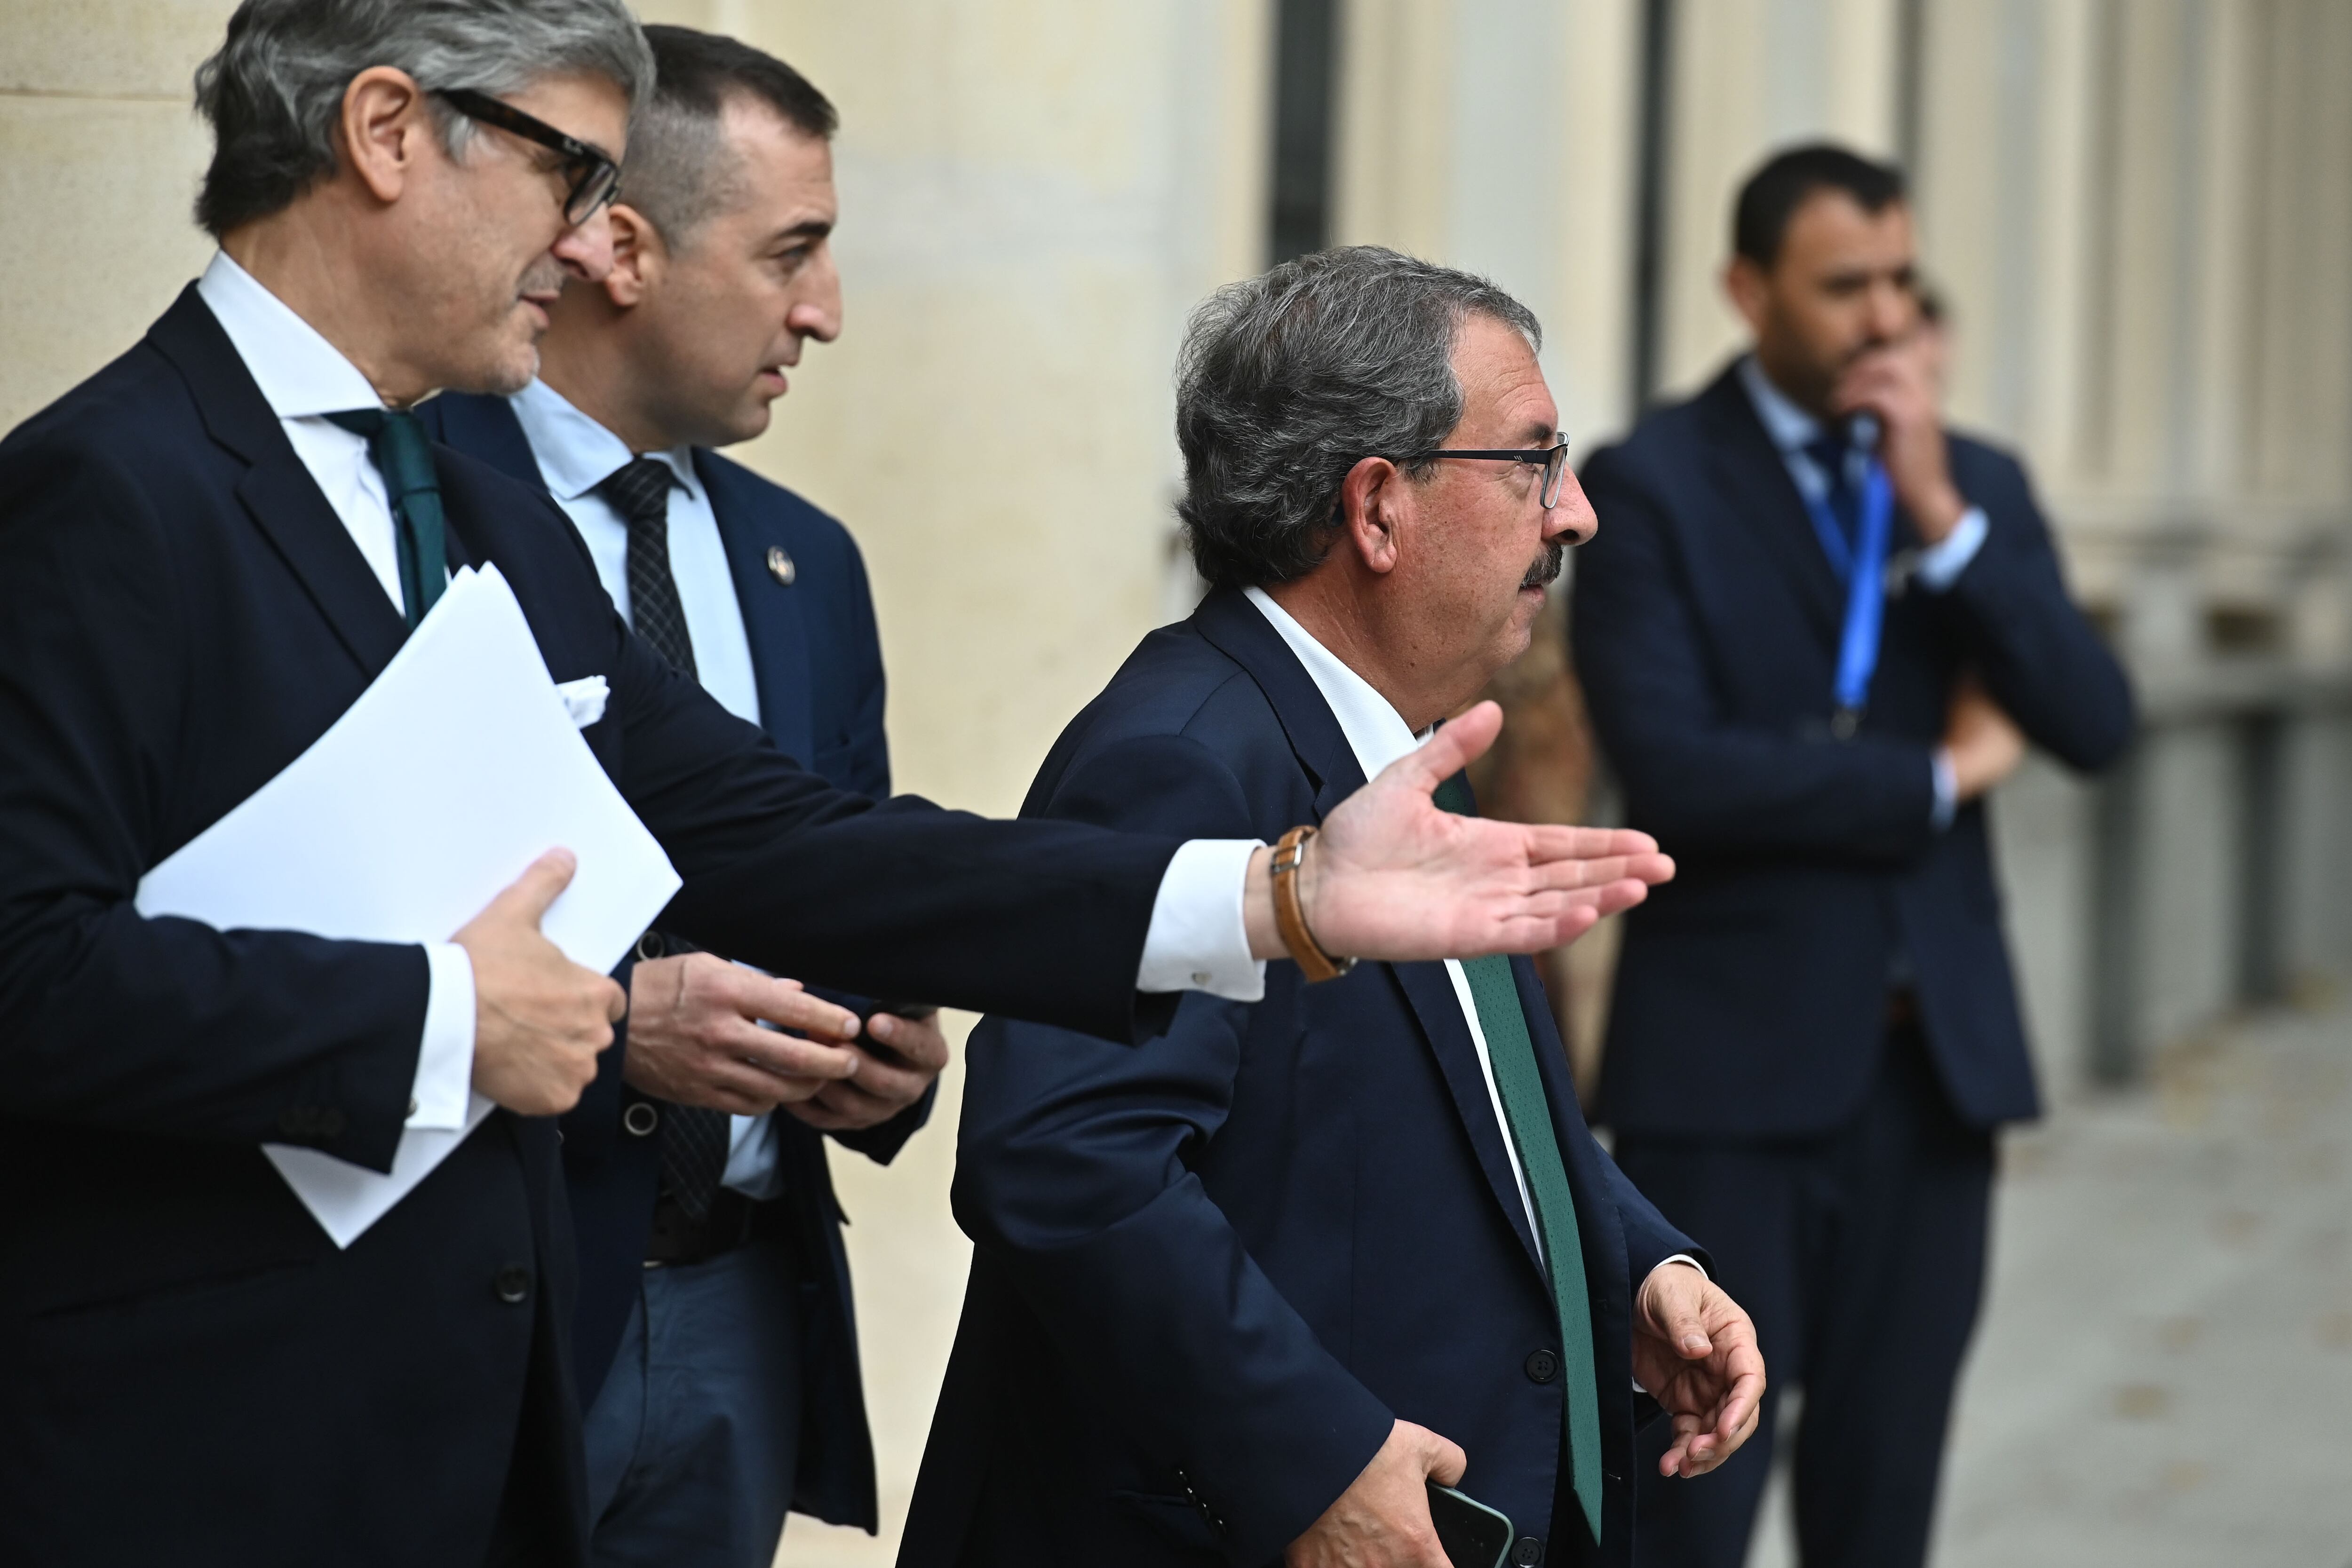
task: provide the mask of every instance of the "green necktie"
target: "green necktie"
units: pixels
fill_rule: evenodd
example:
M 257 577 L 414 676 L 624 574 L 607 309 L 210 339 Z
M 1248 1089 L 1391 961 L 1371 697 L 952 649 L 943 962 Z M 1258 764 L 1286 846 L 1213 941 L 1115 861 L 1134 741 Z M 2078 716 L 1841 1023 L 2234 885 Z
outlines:
M 399 575 L 407 624 L 413 631 L 445 591 L 446 570 L 443 513 L 429 439 L 419 419 L 412 413 L 377 408 L 327 414 L 331 423 L 366 438 L 373 461 L 383 481 L 394 517 Z
M 1591 1312 L 1577 1216 L 1533 1046 L 1507 957 L 1489 956 L 1463 962 L 1498 1093 L 1532 1200 L 1562 1337 L 1566 1428 L 1574 1490 L 1596 1544 L 1601 1537 L 1600 1418 Z M 1433 796 L 1439 808 L 1465 815 L 1477 814 L 1469 791 L 1457 776 L 1441 785 Z

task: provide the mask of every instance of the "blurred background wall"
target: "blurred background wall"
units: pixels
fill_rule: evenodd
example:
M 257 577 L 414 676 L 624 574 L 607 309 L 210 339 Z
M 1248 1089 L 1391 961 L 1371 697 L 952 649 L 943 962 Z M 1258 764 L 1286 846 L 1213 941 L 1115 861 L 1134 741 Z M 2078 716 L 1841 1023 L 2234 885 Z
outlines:
M 1214 285 L 1322 244 L 1373 240 L 1493 274 L 1545 319 L 1545 365 L 1580 449 L 1622 431 L 1644 401 L 1693 390 L 1738 343 L 1717 283 L 1737 181 L 1774 146 L 1830 134 L 1913 168 L 1927 267 L 1952 311 L 1954 419 L 2023 451 L 2060 532 L 2074 579 L 2140 679 L 2149 728 L 2129 765 L 2095 789 L 2030 765 L 1996 807 L 2011 917 L 2046 1082 L 2061 1099 L 2133 1076 L 2248 1006 L 2324 997 L 2352 964 L 2352 8 L 2336 0 L 650 0 L 646 16 L 732 32 L 793 60 L 837 101 L 846 335 L 813 353 L 750 462 L 845 518 L 868 553 L 893 683 L 890 727 L 903 787 L 983 810 L 1010 811 L 1054 735 L 1148 627 L 1187 610 L 1194 587 L 1172 532 L 1170 363 L 1186 310 Z M 10 0 L 0 12 L 0 429 L 14 424 L 131 342 L 210 253 L 186 214 L 207 143 L 187 104 L 190 72 L 218 40 L 230 0 Z M 887 1520 L 902 1510 L 952 1325 L 965 1253 L 945 1209 L 954 1074 L 939 1124 L 887 1173 L 843 1161 Z M 1606 763 L 1588 749 L 1555 638 L 1507 678 L 1515 750 L 1489 788 L 1531 814 L 1608 814 Z M 1607 934 L 1561 965 L 1587 1068 L 1606 1000 Z M 797 1522 L 785 1562 L 887 1562 L 890 1548 Z

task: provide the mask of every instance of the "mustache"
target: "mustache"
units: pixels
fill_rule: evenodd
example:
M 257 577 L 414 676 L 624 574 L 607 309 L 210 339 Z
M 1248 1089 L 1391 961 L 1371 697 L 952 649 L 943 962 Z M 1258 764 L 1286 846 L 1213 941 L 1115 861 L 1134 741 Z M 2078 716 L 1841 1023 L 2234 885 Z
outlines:
M 567 275 L 562 263 L 551 257 L 543 257 L 530 265 L 520 280 L 517 288 L 518 297 L 527 293 L 542 293 L 554 291 L 564 286 Z
M 1545 544 L 1544 550 L 1528 567 L 1520 585 L 1522 589 L 1546 589 L 1560 576 L 1565 564 L 1566 544 L 1562 539 L 1556 538 Z

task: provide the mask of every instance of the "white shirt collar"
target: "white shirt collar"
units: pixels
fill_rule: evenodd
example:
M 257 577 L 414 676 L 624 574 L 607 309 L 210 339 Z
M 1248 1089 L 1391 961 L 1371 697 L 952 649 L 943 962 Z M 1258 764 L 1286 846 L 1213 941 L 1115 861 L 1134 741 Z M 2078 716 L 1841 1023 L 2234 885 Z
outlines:
M 572 502 L 585 495 L 636 455 L 617 435 L 589 416 L 541 380 L 536 379 L 509 399 L 551 492 L 562 501 Z M 648 455 L 667 465 L 691 497 L 700 494 L 689 448 L 682 446 Z
M 214 314 L 275 414 L 282 420 L 384 406 L 364 374 L 307 321 L 223 252 L 216 252 L 197 283 L 198 293 Z
M 1805 448 L 1822 436 L 1822 424 L 1781 392 L 1762 370 L 1752 352 L 1740 359 L 1736 370 L 1754 409 L 1777 449 L 1786 455 L 1806 456 Z M 1874 449 L 1878 433 L 1875 419 L 1864 413 L 1851 420 L 1852 444 L 1858 451 Z
M 1271 623 L 1301 663 L 1337 720 L 1367 780 L 1396 759 L 1418 748 L 1432 731 L 1416 737 L 1390 702 L 1356 672 L 1330 652 L 1260 588 L 1245 588 L 1244 595 Z
M 1773 384 L 1751 352 L 1738 362 L 1738 373 L 1753 407 L 1776 447 L 1783 453 L 1800 452 L 1820 435 L 1820 423 L 1797 405 Z

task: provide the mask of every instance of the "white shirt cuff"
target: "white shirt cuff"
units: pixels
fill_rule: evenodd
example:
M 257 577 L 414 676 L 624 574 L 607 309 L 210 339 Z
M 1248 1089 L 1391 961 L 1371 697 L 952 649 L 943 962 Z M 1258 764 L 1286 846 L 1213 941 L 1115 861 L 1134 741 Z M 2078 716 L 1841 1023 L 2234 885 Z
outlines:
M 1710 1278 L 1703 1266 L 1693 1257 L 1687 1254 L 1677 1253 L 1663 1260 L 1659 1266 L 1673 1263 L 1685 1264 L 1700 1272 L 1703 1278 Z
M 406 1128 L 424 1130 L 463 1130 L 467 1122 L 475 1041 L 476 996 L 470 956 L 457 944 L 430 944 L 425 946 L 429 973 L 429 995 Z
M 1265 964 L 1250 953 L 1244 906 L 1249 861 L 1263 841 L 1193 840 L 1182 844 L 1170 862 L 1155 899 L 1136 988 L 1146 993 L 1197 989 L 1234 1001 L 1256 1002 L 1264 998 Z
M 1918 555 L 1914 575 L 1923 588 L 1931 592 L 1945 592 L 1978 554 L 1989 533 L 1989 522 L 1981 507 L 1971 507 L 1965 512 L 1949 535 Z
M 1934 801 L 1931 812 L 1931 828 L 1940 832 L 1950 826 L 1956 815 L 1958 804 L 1956 771 L 1948 748 L 1939 745 L 1931 755 Z

